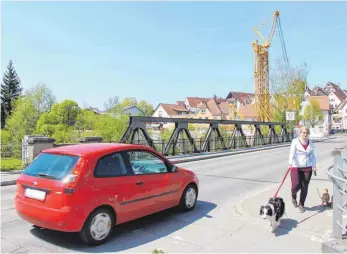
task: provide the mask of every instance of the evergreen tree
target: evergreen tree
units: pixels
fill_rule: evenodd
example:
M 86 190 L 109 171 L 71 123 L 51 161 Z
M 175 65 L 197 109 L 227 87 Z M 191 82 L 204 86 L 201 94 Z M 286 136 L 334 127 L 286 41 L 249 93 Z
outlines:
M 13 109 L 14 103 L 22 93 L 22 87 L 20 86 L 21 82 L 14 68 L 12 60 L 11 59 L 7 67 L 7 71 L 5 73 L 3 78 L 3 82 L 1 85 L 1 128 L 5 128 L 4 127 L 6 123 L 6 119 L 11 115 Z

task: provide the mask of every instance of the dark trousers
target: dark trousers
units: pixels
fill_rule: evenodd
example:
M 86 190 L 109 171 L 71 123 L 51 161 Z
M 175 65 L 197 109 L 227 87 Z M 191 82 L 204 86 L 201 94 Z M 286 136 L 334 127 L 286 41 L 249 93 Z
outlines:
M 297 199 L 297 193 L 300 189 L 300 198 L 299 205 L 305 206 L 304 205 L 308 192 L 308 187 L 312 174 L 312 170 L 308 170 L 304 171 L 299 169 L 292 169 L 291 172 L 291 180 L 292 184 L 291 193 L 293 199 Z

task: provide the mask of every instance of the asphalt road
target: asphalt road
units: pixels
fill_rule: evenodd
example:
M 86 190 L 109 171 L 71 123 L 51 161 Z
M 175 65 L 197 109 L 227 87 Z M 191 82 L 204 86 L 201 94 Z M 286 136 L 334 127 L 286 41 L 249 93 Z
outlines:
M 119 226 L 109 242 L 101 246 L 92 248 L 84 246 L 80 241 L 77 234 L 56 232 L 49 230 L 42 230 L 34 228 L 29 224 L 23 221 L 18 217 L 14 208 L 14 200 L 15 186 L 1 187 L 1 253 L 20 253 L 33 252 L 37 253 L 60 252 L 145 252 L 149 253 L 154 249 L 160 247 L 171 252 L 196 252 L 209 251 L 214 252 L 217 248 L 218 240 L 232 227 L 235 231 L 242 223 L 235 220 L 231 225 L 223 221 L 225 214 L 225 207 L 232 207 L 247 195 L 258 192 L 272 185 L 278 185 L 282 178 L 287 166 L 289 147 L 226 157 L 180 164 L 180 166 L 193 170 L 198 176 L 200 180 L 200 192 L 198 205 L 194 211 L 182 214 L 171 211 L 167 211 Z M 316 143 L 316 153 L 318 161 L 318 169 L 327 167 L 333 163 L 332 150 L 347 143 L 347 136 L 342 136 L 323 142 Z M 247 243 L 247 231 L 242 239 Z M 198 232 L 205 227 L 210 227 L 204 232 Z M 320 177 L 318 172 L 316 179 Z M 232 250 L 223 250 L 228 252 Z

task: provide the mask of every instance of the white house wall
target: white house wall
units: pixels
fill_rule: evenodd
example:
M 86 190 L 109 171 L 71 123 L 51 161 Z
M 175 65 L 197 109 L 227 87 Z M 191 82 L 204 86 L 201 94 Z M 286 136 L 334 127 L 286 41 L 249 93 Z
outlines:
M 341 112 L 342 110 L 341 114 L 342 118 L 342 127 L 343 129 L 347 129 L 347 102 L 342 109 Z
M 152 117 L 161 117 L 170 118 L 170 117 L 167 112 L 166 112 L 162 106 L 161 104 L 153 114 Z M 160 114 L 161 112 L 161 116 Z
M 328 97 L 329 97 L 329 105 L 332 105 L 334 109 L 335 109 L 339 106 L 341 102 L 339 98 L 334 94 L 336 93 L 331 92 Z

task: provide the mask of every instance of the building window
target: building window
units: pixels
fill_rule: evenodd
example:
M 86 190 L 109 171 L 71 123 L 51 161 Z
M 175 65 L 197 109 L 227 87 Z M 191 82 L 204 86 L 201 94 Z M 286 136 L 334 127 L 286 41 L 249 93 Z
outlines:
M 159 117 L 162 117 L 162 111 L 160 109 L 159 113 Z
M 202 109 L 201 111 L 202 113 L 206 113 L 206 109 Z

